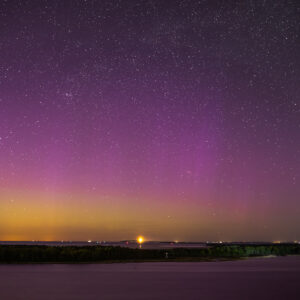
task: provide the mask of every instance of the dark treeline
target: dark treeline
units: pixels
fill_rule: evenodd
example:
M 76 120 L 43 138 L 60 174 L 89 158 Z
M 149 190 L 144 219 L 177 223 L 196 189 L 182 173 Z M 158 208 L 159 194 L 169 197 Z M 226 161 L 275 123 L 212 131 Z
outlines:
M 300 254 L 300 244 L 271 244 L 266 245 L 216 245 L 205 248 L 177 248 L 165 250 L 163 249 L 132 249 L 123 247 L 101 246 L 87 246 L 83 247 L 71 246 L 26 246 L 6 245 L 0 246 L 0 263 L 17 263 L 40 262 L 71 262 L 69 263 L 92 262 L 119 261 L 138 261 L 165 260 L 167 251 L 169 260 L 192 259 L 202 260 L 239 258 L 253 256 L 278 255 L 287 255 Z

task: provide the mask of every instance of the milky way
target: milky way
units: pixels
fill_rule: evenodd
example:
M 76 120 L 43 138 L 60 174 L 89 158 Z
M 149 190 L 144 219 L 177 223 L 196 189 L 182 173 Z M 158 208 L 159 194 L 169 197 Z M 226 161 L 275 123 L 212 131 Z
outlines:
M 75 240 L 130 239 L 141 233 L 150 239 L 209 240 L 300 240 L 300 198 L 299 175 L 300 171 L 299 60 L 299 5 L 296 1 L 136 1 L 12 1 L 0 2 L 0 240 L 40 240 L 70 239 Z

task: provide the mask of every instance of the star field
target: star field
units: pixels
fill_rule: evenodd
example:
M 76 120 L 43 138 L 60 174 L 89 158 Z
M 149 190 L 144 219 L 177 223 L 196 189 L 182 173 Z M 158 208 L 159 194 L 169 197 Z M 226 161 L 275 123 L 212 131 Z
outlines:
M 12 1 L 0 2 L 0 239 L 73 239 L 128 239 L 142 233 L 151 239 L 208 240 L 299 240 L 300 111 L 299 90 L 299 4 L 295 1 L 158 1 L 154 0 L 134 1 L 78 1 Z

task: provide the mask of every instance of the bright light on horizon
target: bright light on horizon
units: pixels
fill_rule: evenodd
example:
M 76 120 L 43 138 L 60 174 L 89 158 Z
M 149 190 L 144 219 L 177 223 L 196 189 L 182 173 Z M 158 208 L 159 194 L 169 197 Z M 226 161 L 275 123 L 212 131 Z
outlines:
M 137 241 L 140 245 L 141 244 L 144 242 L 144 237 L 143 236 L 139 236 L 137 239 Z

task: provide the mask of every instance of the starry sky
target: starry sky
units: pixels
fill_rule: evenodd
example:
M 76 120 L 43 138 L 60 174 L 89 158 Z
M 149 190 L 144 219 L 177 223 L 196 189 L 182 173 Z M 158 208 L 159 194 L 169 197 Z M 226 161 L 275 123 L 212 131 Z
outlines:
M 133 239 L 140 234 L 151 240 L 211 241 L 222 240 L 233 241 L 276 240 L 291 241 L 300 239 L 300 140 L 299 3 L 295 0 L 280 1 L 268 0 L 230 1 L 192 0 L 170 1 L 148 0 L 69 0 L 33 1 L 1 0 L 0 8 L 0 240 L 112 240 Z

